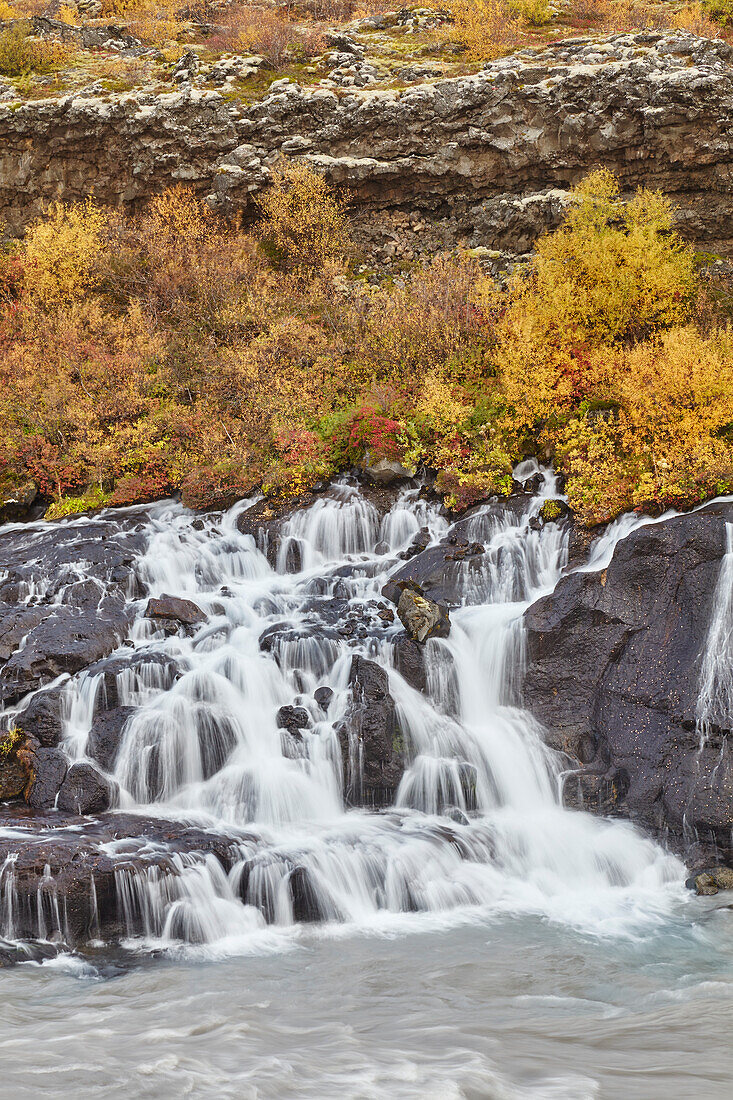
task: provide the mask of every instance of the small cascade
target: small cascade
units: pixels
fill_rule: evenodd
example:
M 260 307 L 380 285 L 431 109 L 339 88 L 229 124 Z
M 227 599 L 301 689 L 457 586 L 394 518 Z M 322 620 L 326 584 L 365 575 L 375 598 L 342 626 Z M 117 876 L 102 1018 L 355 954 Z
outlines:
M 700 689 L 697 706 L 697 725 L 701 747 L 708 739 L 712 726 L 727 730 L 733 723 L 733 523 L 726 523 L 726 551 L 721 563 L 719 576 L 712 602 L 712 616 L 703 654 L 700 678 Z
M 567 534 L 562 525 L 538 520 L 543 501 L 559 495 L 553 474 L 530 463 L 523 476 L 542 475 L 538 493 L 477 509 L 457 527 L 472 552 L 458 561 L 450 556 L 450 526 L 438 506 L 408 488 L 385 514 L 345 480 L 282 526 L 274 569 L 251 536 L 239 533 L 235 522 L 246 502 L 224 515 L 195 522 L 180 505 L 157 505 L 149 511 L 147 547 L 136 569 L 149 595 L 171 594 L 193 600 L 207 614 L 205 623 L 173 633 L 144 618 L 142 599 L 129 637 L 103 673 L 80 674 L 65 687 L 66 750 L 74 759 L 83 758 L 96 707 L 113 691 L 117 705 L 136 708 L 124 724 L 112 775 L 120 790 L 120 810 L 187 822 L 232 837 L 227 852 L 158 850 L 152 862 L 121 860 L 114 873 L 119 921 L 127 940 L 141 945 L 234 943 L 312 922 L 377 928 L 424 913 L 447 921 L 461 915 L 527 911 L 593 929 L 624 926 L 638 896 L 649 899 L 648 914 L 668 905 L 682 873 L 679 863 L 631 827 L 564 810 L 557 799 L 559 764 L 519 699 L 525 653 L 522 616 L 529 603 L 553 588 L 567 562 Z M 455 596 L 450 635 L 423 647 L 425 691 L 419 691 L 400 673 L 393 648 L 403 629 L 382 598 L 385 582 L 410 559 L 405 552 L 417 534 L 432 548 L 443 546 Z M 366 748 L 346 731 L 354 701 L 350 677 L 356 654 L 384 669 L 395 723 L 390 750 L 403 762 L 390 805 L 379 811 L 346 805 L 344 754 L 352 753 L 351 770 L 364 776 Z M 41 938 L 64 936 L 65 916 L 48 874 L 37 891 L 37 929 Z M 4 929 L 13 928 L 12 866 L 0 871 Z M 98 936 L 99 916 L 95 890 L 90 922 L 92 937 Z

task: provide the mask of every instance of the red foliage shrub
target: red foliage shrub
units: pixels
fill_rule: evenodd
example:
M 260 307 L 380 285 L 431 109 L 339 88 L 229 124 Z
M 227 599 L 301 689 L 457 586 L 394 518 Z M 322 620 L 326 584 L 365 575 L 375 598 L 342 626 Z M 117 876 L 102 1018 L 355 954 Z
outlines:
M 381 414 L 373 408 L 365 407 L 356 412 L 350 422 L 348 445 L 352 460 L 362 459 L 367 451 L 372 460 L 384 459 L 398 461 L 402 457 L 403 447 L 398 437 L 403 426 L 397 421 Z

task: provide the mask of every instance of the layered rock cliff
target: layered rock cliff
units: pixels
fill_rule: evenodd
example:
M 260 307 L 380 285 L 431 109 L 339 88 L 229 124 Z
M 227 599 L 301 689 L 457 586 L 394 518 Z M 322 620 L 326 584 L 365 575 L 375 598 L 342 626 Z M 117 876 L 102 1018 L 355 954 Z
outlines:
M 461 243 L 524 252 L 540 232 L 559 223 L 570 186 L 599 164 L 612 168 L 627 191 L 641 184 L 664 190 L 679 207 L 681 231 L 708 249 L 724 252 L 732 249 L 733 55 L 728 45 L 687 34 L 648 33 L 566 41 L 541 51 L 526 50 L 491 63 L 473 76 L 416 84 L 402 90 L 347 89 L 274 81 L 264 99 L 250 104 L 191 83 L 171 93 L 136 92 L 100 96 L 92 91 L 43 101 L 0 103 L 0 217 L 16 235 L 49 199 L 76 200 L 92 192 L 100 202 L 133 209 L 143 205 L 152 192 L 180 182 L 191 184 L 219 210 L 251 209 L 252 195 L 267 184 L 270 166 L 281 153 L 307 160 L 350 194 L 356 224 L 364 240 L 384 248 L 397 227 L 417 251 Z

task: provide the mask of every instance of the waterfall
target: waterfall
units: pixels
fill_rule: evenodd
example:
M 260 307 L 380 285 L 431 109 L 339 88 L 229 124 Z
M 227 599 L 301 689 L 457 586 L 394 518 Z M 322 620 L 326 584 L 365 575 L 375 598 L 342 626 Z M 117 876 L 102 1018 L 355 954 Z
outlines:
M 733 723 L 733 523 L 726 523 L 726 547 L 712 603 L 712 616 L 703 653 L 697 709 L 697 724 L 701 748 L 708 739 L 712 725 L 727 730 Z
M 227 868 L 211 854 L 171 855 L 150 868 L 124 862 L 116 873 L 119 913 L 128 938 L 146 943 L 241 944 L 315 920 L 332 927 L 385 928 L 397 922 L 527 912 L 600 932 L 621 928 L 668 906 L 681 878 L 681 864 L 630 825 L 563 809 L 557 793 L 561 765 L 518 698 L 524 658 L 522 614 L 531 601 L 552 590 L 567 561 L 567 536 L 560 525 L 535 521 L 544 499 L 558 494 L 552 473 L 546 470 L 539 494 L 524 498 L 523 508 L 477 508 L 461 533 L 483 552 L 454 565 L 460 594 L 449 637 L 425 644 L 426 691 L 416 691 L 396 668 L 392 650 L 402 626 L 386 612 L 381 588 L 404 561 L 398 556 L 421 531 L 434 547 L 450 533 L 437 505 L 407 489 L 384 516 L 351 485 L 343 482 L 285 524 L 273 569 L 250 535 L 239 534 L 235 520 L 248 501 L 225 514 L 196 520 L 178 504 L 157 505 L 149 511 L 149 538 L 137 570 L 150 595 L 167 593 L 195 600 L 208 619 L 192 631 L 171 636 L 142 617 L 143 603 L 122 654 L 139 662 L 115 674 L 118 700 L 137 709 L 125 723 L 114 771 L 122 808 L 227 829 L 234 838 Z M 345 807 L 340 730 L 351 703 L 350 668 L 355 653 L 379 664 L 387 673 L 405 765 L 392 806 L 377 812 Z M 82 758 L 102 681 L 82 673 L 65 688 L 66 749 Z M 38 929 L 63 929 L 50 884 L 44 882 Z M 303 725 L 294 733 L 277 722 L 280 707 L 302 707 Z M 0 873 L 6 927 L 12 927 L 11 866 Z M 315 696 L 319 688 L 331 690 L 323 706 Z

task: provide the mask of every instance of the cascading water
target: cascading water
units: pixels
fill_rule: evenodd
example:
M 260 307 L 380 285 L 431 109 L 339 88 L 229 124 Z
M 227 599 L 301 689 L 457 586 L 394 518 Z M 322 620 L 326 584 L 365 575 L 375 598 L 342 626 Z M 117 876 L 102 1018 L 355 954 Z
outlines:
M 733 722 L 733 523 L 726 523 L 726 551 L 722 561 L 712 605 L 712 616 L 702 660 L 697 711 L 697 726 L 702 746 L 708 738 L 712 725 L 728 730 Z
M 544 487 L 522 510 L 482 508 L 467 523 L 465 535 L 485 551 L 456 567 L 465 605 L 453 611 L 450 636 L 426 644 L 427 691 L 412 688 L 394 665 L 392 643 L 401 625 L 378 617 L 382 588 L 413 536 L 424 528 L 436 544 L 449 529 L 437 508 L 409 489 L 384 516 L 355 489 L 344 483 L 289 520 L 282 532 L 274 570 L 251 536 L 240 534 L 235 521 L 245 505 L 196 525 L 179 505 L 158 506 L 149 511 L 150 538 L 138 571 L 150 595 L 171 594 L 195 600 L 208 619 L 187 636 L 169 636 L 139 614 L 122 654 L 137 658 L 115 675 L 119 703 L 136 707 L 125 726 L 114 772 L 121 807 L 228 829 L 233 838 L 229 873 L 214 856 L 172 854 L 152 867 L 122 866 L 117 875 L 118 902 L 127 934 L 149 942 L 243 943 L 269 925 L 285 929 L 304 919 L 381 928 L 426 914 L 442 922 L 487 913 L 530 912 L 598 931 L 653 917 L 671 905 L 681 879 L 682 865 L 629 825 L 562 809 L 557 792 L 562 763 L 542 742 L 540 731 L 517 697 L 524 656 L 521 616 L 528 603 L 553 589 L 567 558 L 566 537 L 559 525 L 533 523 L 545 498 L 557 495 L 553 477 L 545 473 Z M 386 668 L 407 764 L 391 809 L 345 809 L 340 729 L 351 701 L 349 669 L 356 652 Z M 97 695 L 106 690 L 103 676 L 83 674 L 65 688 L 66 752 L 83 759 Z M 308 724 L 295 735 L 278 726 L 278 708 L 296 705 L 307 712 Z M 8 897 L 13 867 L 5 867 L 0 882 Z M 319 686 L 333 692 L 324 706 L 314 698 Z

